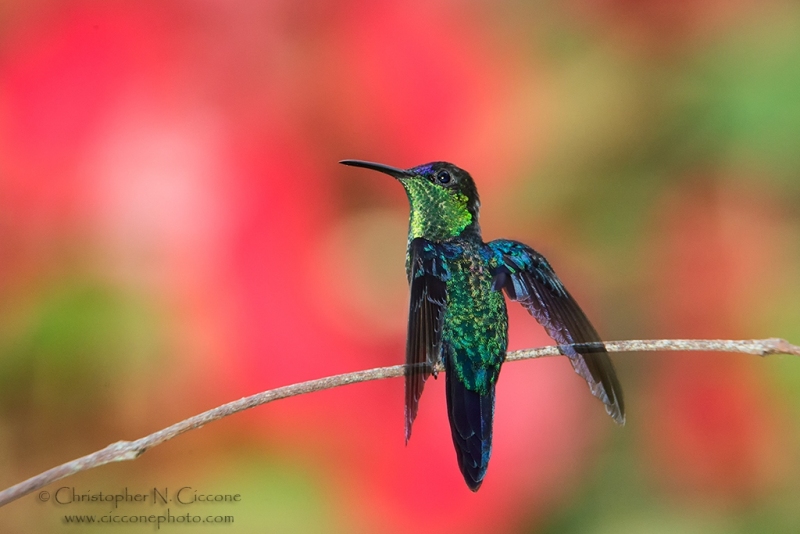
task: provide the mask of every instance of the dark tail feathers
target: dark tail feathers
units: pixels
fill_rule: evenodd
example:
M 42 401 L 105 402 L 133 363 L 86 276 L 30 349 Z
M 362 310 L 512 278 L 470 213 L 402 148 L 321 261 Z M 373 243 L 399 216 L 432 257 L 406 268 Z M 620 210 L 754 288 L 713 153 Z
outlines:
M 459 466 L 467 484 L 472 491 L 476 491 L 480 488 L 487 469 L 491 453 L 495 387 L 490 384 L 488 394 L 482 395 L 466 388 L 450 365 L 446 363 L 447 367 L 446 380 L 446 396 L 450 426 Z

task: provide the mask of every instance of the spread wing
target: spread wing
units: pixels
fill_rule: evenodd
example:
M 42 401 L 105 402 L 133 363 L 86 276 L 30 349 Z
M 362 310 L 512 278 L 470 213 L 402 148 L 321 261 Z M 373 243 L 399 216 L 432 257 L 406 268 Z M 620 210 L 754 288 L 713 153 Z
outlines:
M 576 372 L 587 381 L 592 393 L 605 403 L 607 412 L 620 424 L 624 424 L 625 418 L 622 390 L 611 361 L 598 334 L 576 302 L 564 287 L 545 258 L 525 244 L 507 240 L 496 240 L 488 244 L 498 264 L 493 270 L 493 288 L 497 290 L 504 289 L 508 297 L 521 303 L 537 320 L 560 346 L 562 353 L 568 356 Z
M 405 429 L 406 443 L 410 439 L 413 422 L 417 414 L 419 401 L 425 382 L 432 372 L 434 365 L 441 359 L 442 328 L 446 305 L 446 288 L 447 268 L 440 246 L 421 238 L 411 240 L 408 250 L 407 267 L 410 286 L 410 303 L 406 355 L 406 363 L 409 367 L 406 372 L 405 383 Z

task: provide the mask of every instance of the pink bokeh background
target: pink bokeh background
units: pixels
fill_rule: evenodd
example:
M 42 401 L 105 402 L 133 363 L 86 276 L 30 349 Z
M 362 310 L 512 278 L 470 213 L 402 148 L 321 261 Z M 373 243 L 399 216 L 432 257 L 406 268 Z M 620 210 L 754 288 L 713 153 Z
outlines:
M 574 1 L 555 6 L 478 2 L 169 2 L 6 2 L 0 9 L 0 484 L 5 486 L 120 439 L 134 439 L 226 401 L 294 382 L 402 362 L 407 311 L 404 259 L 407 202 L 396 182 L 336 165 L 340 158 L 360 158 L 406 167 L 432 160 L 450 160 L 472 172 L 482 196 L 484 237 L 521 239 L 546 254 L 607 339 L 662 337 L 800 337 L 798 159 L 786 140 L 800 130 L 798 105 L 789 97 L 785 115 L 773 112 L 773 101 L 800 88 L 799 77 L 769 76 L 799 51 L 800 11 L 774 3 Z M 787 504 L 800 490 L 796 485 L 800 372 L 794 360 L 706 354 L 615 355 L 630 411 L 626 428 L 616 428 L 563 358 L 508 364 L 499 383 L 493 460 L 485 484 L 477 495 L 468 491 L 458 472 L 447 425 L 441 380 L 428 383 L 411 444 L 402 443 L 402 380 L 367 383 L 286 400 L 221 421 L 156 448 L 133 463 L 106 466 L 53 485 L 105 492 L 191 485 L 213 493 L 240 492 L 242 504 L 181 510 L 236 516 L 231 532 L 645 532 L 653 521 L 674 532 L 799 526 L 800 515 Z M 7 532 L 61 531 L 64 514 L 110 512 L 101 506 L 44 504 L 31 495 L 0 510 Z M 551 343 L 524 310 L 511 306 L 511 349 Z M 724 68 L 742 53 L 765 83 L 753 86 L 748 72 Z M 774 37 L 756 53 L 741 52 L 764 35 Z M 130 505 L 122 513 L 145 513 Z

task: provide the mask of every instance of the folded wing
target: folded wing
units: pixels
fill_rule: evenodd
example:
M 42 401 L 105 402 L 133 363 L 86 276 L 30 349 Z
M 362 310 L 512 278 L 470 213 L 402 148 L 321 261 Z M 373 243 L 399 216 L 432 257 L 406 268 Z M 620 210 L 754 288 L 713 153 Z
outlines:
M 410 304 L 406 356 L 406 362 L 409 366 L 405 379 L 405 431 L 406 443 L 410 439 L 413 422 L 417 414 L 419 401 L 426 381 L 432 372 L 434 365 L 441 359 L 442 328 L 446 306 L 446 268 L 441 251 L 436 244 L 421 238 L 416 238 L 409 243 L 407 263 L 410 287 Z

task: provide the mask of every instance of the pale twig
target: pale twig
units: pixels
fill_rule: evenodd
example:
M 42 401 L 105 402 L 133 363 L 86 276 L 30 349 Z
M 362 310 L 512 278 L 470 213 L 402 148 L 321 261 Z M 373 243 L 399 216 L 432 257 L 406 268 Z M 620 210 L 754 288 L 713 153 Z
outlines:
M 51 469 L 0 492 L 0 507 L 53 482 L 111 462 L 133 460 L 148 450 L 183 433 L 239 412 L 280 399 L 355 383 L 403 376 L 406 365 L 386 367 L 338 375 L 278 388 L 230 402 L 187 419 L 135 441 L 119 441 L 93 453 Z M 778 338 L 761 340 L 637 340 L 606 342 L 605 347 L 608 352 L 667 351 L 700 351 L 733 352 L 764 356 L 778 354 L 800 355 L 800 348 Z M 559 346 L 549 346 L 540 348 L 514 351 L 507 353 L 507 361 L 512 361 L 560 355 Z

